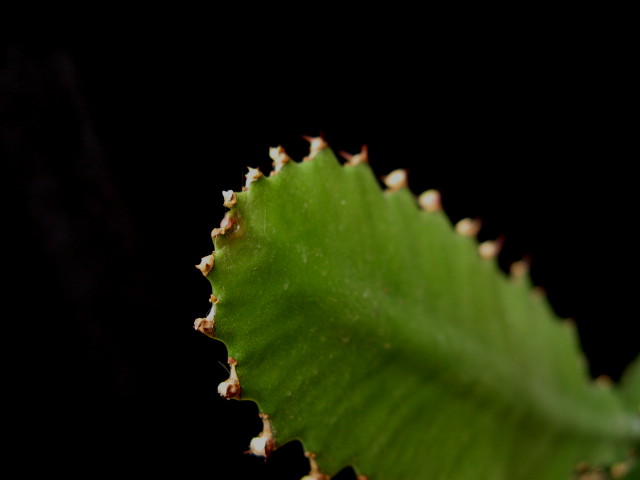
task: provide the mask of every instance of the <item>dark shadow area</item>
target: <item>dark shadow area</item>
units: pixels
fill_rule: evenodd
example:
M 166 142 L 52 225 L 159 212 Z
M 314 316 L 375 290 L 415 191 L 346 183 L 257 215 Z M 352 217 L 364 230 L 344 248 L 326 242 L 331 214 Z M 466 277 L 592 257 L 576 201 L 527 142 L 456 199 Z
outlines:
M 346 467 L 333 477 L 332 476 L 332 480 L 357 480 L 357 477 L 352 467 Z

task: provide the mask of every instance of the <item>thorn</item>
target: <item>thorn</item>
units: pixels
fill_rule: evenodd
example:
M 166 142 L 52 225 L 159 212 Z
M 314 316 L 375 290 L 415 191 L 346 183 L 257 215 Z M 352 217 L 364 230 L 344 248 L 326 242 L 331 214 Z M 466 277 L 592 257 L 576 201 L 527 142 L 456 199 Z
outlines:
M 212 294 L 211 294 L 209 299 L 210 303 L 215 304 L 219 303 L 218 302 L 218 300 L 216 296 Z
M 200 264 L 194 266 L 203 273 L 202 274 L 206 277 L 214 266 L 214 258 L 213 254 L 201 258 Z
M 263 431 L 258 436 L 253 438 L 250 443 L 250 449 L 248 452 L 254 455 L 265 457 L 265 460 L 275 448 L 275 440 L 273 436 L 271 425 L 268 414 L 259 414 L 263 421 Z
M 487 260 L 492 259 L 497 257 L 501 249 L 504 239 L 500 238 L 494 241 L 486 241 L 481 243 L 478 248 L 479 253 L 482 258 Z
M 534 286 L 532 290 L 532 294 L 535 299 L 542 300 L 546 298 L 547 294 L 546 295 L 546 290 L 544 287 L 540 286 Z
M 197 318 L 194 323 L 194 329 L 214 339 L 215 325 L 215 317 L 214 319 L 215 311 L 215 305 L 210 311 L 206 318 Z
M 590 468 L 588 463 L 584 461 L 580 461 L 576 466 L 575 468 L 575 472 L 580 474 L 581 473 L 585 473 L 589 471 L 591 469 Z
M 310 143 L 310 151 L 308 156 L 304 157 L 303 161 L 310 161 L 322 150 L 328 147 L 328 145 L 321 133 L 321 135 L 317 137 L 304 136 L 302 137 Z
M 579 475 L 576 480 L 606 480 L 606 478 L 605 474 L 602 470 L 598 469 L 595 469 Z
M 627 475 L 631 468 L 631 465 L 629 461 L 622 461 L 624 462 L 619 462 L 612 465 L 610 469 L 611 477 L 614 479 L 622 478 Z
M 285 164 L 291 161 L 291 159 L 286 153 L 280 145 L 276 147 L 271 147 L 269 150 L 269 156 L 273 161 L 273 165 L 274 169 L 270 172 L 270 176 L 278 174 Z
M 348 162 L 344 165 L 350 166 L 354 166 L 363 163 L 369 163 L 368 156 L 368 149 L 367 145 L 363 145 L 361 149 L 360 153 L 353 155 L 343 151 L 339 151 L 340 155 L 344 157 Z
M 210 310 L 206 318 L 197 318 L 194 323 L 194 329 L 199 331 L 212 338 L 214 338 L 215 322 L 215 313 L 216 309 L 214 304 Z
M 523 277 L 529 273 L 530 267 L 530 261 L 528 258 L 524 258 L 524 259 L 514 262 L 511 264 L 509 273 L 511 278 L 515 280 Z
M 393 192 L 399 190 L 400 188 L 407 187 L 408 184 L 407 179 L 407 171 L 403 169 L 398 169 L 389 173 L 387 176 L 383 177 L 383 181 L 387 187 L 387 191 Z
M 599 375 L 595 380 L 595 381 L 598 386 L 605 387 L 611 387 L 613 384 L 612 378 L 607 375 Z
M 475 237 L 479 233 L 481 226 L 481 219 L 476 219 L 464 218 L 456 223 L 455 229 L 457 233 L 463 236 L 471 237 Z
M 305 452 L 304 456 L 309 459 L 310 466 L 310 470 L 308 475 L 304 476 L 301 480 L 330 480 L 329 476 L 324 474 L 320 471 L 318 466 L 315 460 L 315 454 L 309 452 Z
M 248 172 L 245 176 L 246 180 L 245 185 L 242 190 L 246 190 L 249 189 L 251 183 L 255 182 L 256 181 L 263 176 L 263 175 L 259 168 L 254 168 L 248 167 Z
M 426 211 L 431 212 L 442 211 L 441 196 L 439 191 L 434 189 L 430 189 L 422 193 L 418 198 L 418 203 L 421 208 Z
M 237 374 L 236 369 L 237 361 L 231 357 L 228 358 L 228 363 L 230 366 L 230 378 L 219 384 L 218 389 L 218 393 L 223 397 L 227 399 L 240 399 L 241 393 L 241 388 Z
M 571 330 L 575 331 L 577 328 L 576 322 L 574 318 L 567 318 L 563 320 L 562 321 L 562 325 L 563 325 L 570 330 Z
M 222 192 L 224 199 L 224 201 L 223 206 L 229 208 L 233 207 L 237 202 L 236 192 L 229 190 L 228 191 L 224 191 Z
M 576 466 L 574 470 L 577 474 L 576 480 L 604 480 L 607 478 L 605 474 L 601 468 L 595 468 L 591 465 L 583 461 Z
M 221 222 L 220 227 L 214 228 L 211 233 L 211 237 L 214 238 L 219 235 L 225 235 L 235 224 L 235 220 L 231 212 L 227 212 Z

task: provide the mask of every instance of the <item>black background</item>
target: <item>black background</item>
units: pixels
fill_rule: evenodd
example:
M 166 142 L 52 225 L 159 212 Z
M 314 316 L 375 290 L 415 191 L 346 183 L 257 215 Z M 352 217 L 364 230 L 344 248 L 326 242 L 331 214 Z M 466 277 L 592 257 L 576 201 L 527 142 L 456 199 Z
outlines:
M 373 170 L 380 176 L 395 168 L 408 168 L 413 192 L 438 187 L 452 221 L 468 216 L 483 218 L 482 240 L 505 235 L 501 266 L 530 255 L 534 283 L 543 286 L 560 317 L 574 317 L 592 374 L 618 378 L 627 363 L 639 352 L 635 334 L 636 202 L 632 161 L 638 161 L 630 115 L 637 103 L 631 92 L 626 63 L 594 48 L 547 51 L 525 46 L 501 50 L 471 45 L 445 57 L 425 51 L 406 55 L 384 43 L 365 49 L 357 41 L 333 56 L 319 43 L 297 52 L 269 44 L 246 50 L 231 48 L 228 43 L 156 39 L 121 42 L 12 42 L 0 51 L 0 157 L 5 170 L 7 263 L 13 273 L 4 294 L 18 305 L 6 315 L 6 352 L 17 346 L 8 363 L 15 407 L 8 417 L 19 426 L 11 441 L 25 456 L 24 471 L 39 468 L 94 477 L 97 472 L 177 472 L 181 477 L 244 478 L 299 478 L 307 467 L 299 445 L 290 445 L 266 462 L 242 453 L 262 426 L 253 403 L 224 401 L 216 393 L 217 384 L 226 378 L 224 346 L 192 330 L 193 320 L 208 313 L 209 284 L 193 266 L 211 250 L 210 231 L 224 215 L 221 190 L 240 190 L 246 165 L 269 170 L 268 147 L 280 144 L 297 160 L 306 154 L 308 146 L 301 136 L 323 134 L 335 151 L 356 152 L 367 143 Z M 232 467 L 233 477 L 220 472 Z

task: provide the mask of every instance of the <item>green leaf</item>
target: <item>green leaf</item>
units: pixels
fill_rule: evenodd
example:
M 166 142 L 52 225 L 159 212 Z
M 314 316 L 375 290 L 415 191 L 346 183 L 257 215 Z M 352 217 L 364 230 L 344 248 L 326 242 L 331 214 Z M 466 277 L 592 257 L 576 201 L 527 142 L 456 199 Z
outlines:
M 525 480 L 566 479 L 579 461 L 608 462 L 618 459 L 640 435 L 638 412 L 627 408 L 614 388 L 591 383 L 581 362 L 574 328 L 556 319 L 545 299 L 535 295 L 526 276 L 508 278 L 493 259 L 480 258 L 476 238 L 457 234 L 442 211 L 422 211 L 407 187 L 384 192 L 366 163 L 342 166 L 327 147 L 309 161 L 285 164 L 277 175 L 256 179 L 245 191 L 239 192 L 222 231 L 215 238 L 215 265 L 208 275 L 215 297 L 215 337 L 224 342 L 235 361 L 243 398 L 255 400 L 262 412 L 268 414 L 278 446 L 298 438 L 326 474 L 334 474 L 347 465 L 370 479 Z
M 630 409 L 640 413 L 640 356 L 629 366 L 625 372 L 621 381 L 623 394 L 624 398 Z

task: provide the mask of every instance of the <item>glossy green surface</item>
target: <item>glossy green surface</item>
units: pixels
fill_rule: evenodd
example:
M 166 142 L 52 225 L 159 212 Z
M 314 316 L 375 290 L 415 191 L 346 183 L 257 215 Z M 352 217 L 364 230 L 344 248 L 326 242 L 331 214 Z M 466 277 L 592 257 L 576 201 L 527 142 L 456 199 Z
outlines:
M 567 479 L 578 461 L 607 462 L 620 457 L 640 436 L 640 419 L 613 388 L 593 385 L 580 363 L 576 332 L 556 319 L 544 299 L 534 297 L 528 279 L 511 280 L 498 269 L 496 262 L 479 257 L 476 239 L 455 234 L 445 213 L 421 211 L 410 191 L 383 192 L 368 165 L 341 166 L 329 149 L 322 150 L 312 161 L 287 164 L 277 176 L 261 178 L 238 196 L 233 211 L 238 229 L 216 239 L 215 266 L 208 277 L 219 300 L 216 312 L 216 337 L 228 345 L 229 355 L 236 359 L 244 399 L 256 400 L 262 412 L 270 414 L 278 445 L 299 438 L 307 451 L 315 452 L 320 469 L 331 475 L 348 465 L 371 479 L 516 480 Z

